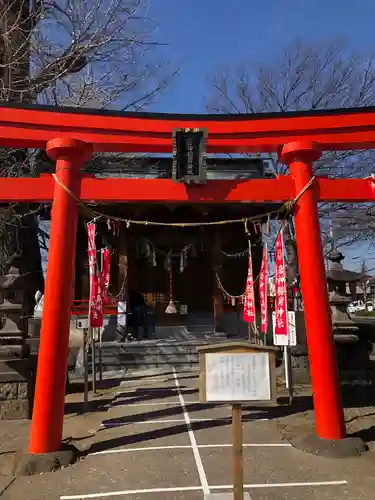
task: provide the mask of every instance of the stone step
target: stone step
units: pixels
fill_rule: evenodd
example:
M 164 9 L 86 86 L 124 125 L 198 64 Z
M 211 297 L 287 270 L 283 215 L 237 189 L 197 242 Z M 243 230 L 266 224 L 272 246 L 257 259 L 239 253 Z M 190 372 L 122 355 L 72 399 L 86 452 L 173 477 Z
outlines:
M 15 358 L 21 358 L 19 359 L 25 358 L 28 356 L 28 352 L 29 350 L 27 345 L 7 345 L 9 346 L 0 345 L 0 360 L 4 359 Z
M 101 347 L 102 367 L 103 372 L 128 369 L 141 369 L 169 367 L 177 366 L 180 368 L 186 368 L 197 367 L 199 362 L 198 356 L 197 347 L 213 343 L 218 343 L 225 342 L 228 338 L 224 335 L 203 335 L 200 339 L 191 334 L 178 332 L 177 338 L 166 341 L 155 339 L 122 343 L 116 342 L 104 342 Z M 99 366 L 100 346 L 96 345 L 96 364 Z M 90 351 L 88 356 L 89 366 L 89 371 L 91 374 L 92 366 L 92 356 Z M 79 370 L 82 371 L 82 365 Z
M 0 333 L 0 345 L 20 345 L 24 343 L 25 342 L 25 338 L 21 335 L 7 334 L 2 331 Z
M 115 367 L 123 368 L 144 366 L 145 367 L 156 367 L 166 365 L 174 366 L 177 365 L 189 365 L 198 363 L 198 355 L 196 351 L 184 351 L 168 350 L 164 351 L 160 350 L 156 350 L 153 352 L 145 352 L 141 353 L 132 351 L 127 352 L 107 353 L 103 352 L 102 357 L 102 361 L 103 371 L 111 370 Z M 89 366 L 91 369 L 92 358 L 90 354 L 89 359 Z M 99 353 L 97 353 L 96 359 L 97 365 L 99 362 Z
M 29 375 L 30 365 L 28 358 L 23 359 L 14 359 L 0 360 L 0 381 L 13 381 L 28 380 Z

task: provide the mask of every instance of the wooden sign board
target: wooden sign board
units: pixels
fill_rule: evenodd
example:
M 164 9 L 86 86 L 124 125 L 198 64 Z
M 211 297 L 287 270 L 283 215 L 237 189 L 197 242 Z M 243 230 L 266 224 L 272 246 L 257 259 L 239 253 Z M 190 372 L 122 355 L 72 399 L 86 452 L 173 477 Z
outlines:
M 249 343 L 232 342 L 232 343 L 215 344 L 198 348 L 200 368 L 200 402 L 255 405 L 268 405 L 276 403 L 276 378 L 275 374 L 276 348 L 256 345 Z

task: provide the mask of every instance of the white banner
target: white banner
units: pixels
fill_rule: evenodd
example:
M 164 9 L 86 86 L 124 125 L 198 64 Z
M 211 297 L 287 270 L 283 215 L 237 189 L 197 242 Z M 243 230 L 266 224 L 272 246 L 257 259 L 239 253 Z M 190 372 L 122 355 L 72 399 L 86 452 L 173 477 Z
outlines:
M 296 323 L 296 317 L 294 311 L 288 311 L 287 315 L 288 315 L 288 325 L 287 331 L 288 331 L 287 335 L 279 335 L 275 334 L 276 317 L 276 313 L 274 311 L 272 315 L 273 325 L 273 342 L 275 346 L 297 346 Z

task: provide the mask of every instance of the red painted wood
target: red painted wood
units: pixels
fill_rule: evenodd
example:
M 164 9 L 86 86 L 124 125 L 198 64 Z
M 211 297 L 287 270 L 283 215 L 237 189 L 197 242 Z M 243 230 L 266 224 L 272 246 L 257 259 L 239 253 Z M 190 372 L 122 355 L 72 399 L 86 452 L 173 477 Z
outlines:
M 335 440 L 342 439 L 346 435 L 335 347 L 332 329 L 332 320 L 328 296 L 317 202 L 319 197 L 314 183 L 299 199 L 294 211 L 294 218 L 303 301 L 311 379 L 312 383 L 317 435 L 321 438 Z M 300 143 L 296 142 L 286 145 L 283 149 L 281 157 L 290 167 L 291 176 L 295 179 L 297 191 L 301 192 L 310 181 L 312 177 L 312 161 L 319 158 L 321 153 L 317 145 L 310 143 Z
M 63 426 L 65 391 L 69 338 L 70 316 L 72 297 L 78 209 L 76 201 L 56 182 L 53 202 L 43 315 L 41 330 L 35 394 L 29 448 L 30 453 L 37 454 L 59 451 L 61 445 Z M 87 145 L 75 140 L 62 141 L 58 139 L 48 144 L 47 151 L 50 157 L 56 160 L 56 176 L 75 196 L 79 195 L 81 177 L 80 170 L 83 164 L 91 155 L 91 150 Z
M 335 131 L 356 128 L 369 129 L 375 126 L 375 108 L 353 108 L 350 112 L 346 110 L 324 111 L 314 111 L 289 114 L 281 113 L 239 115 L 191 115 L 187 114 L 173 115 L 162 113 L 155 114 L 151 117 L 141 113 L 136 115 L 123 113 L 121 117 L 118 113 L 104 113 L 99 110 L 88 113 L 70 112 L 63 108 L 53 110 L 41 107 L 33 109 L 0 106 L 0 124 L 5 125 L 24 124 L 27 128 L 35 130 L 39 127 L 70 131 L 77 129 L 96 130 L 100 133 L 105 133 L 105 129 L 113 133 L 134 132 L 144 134 L 164 134 L 169 136 L 173 128 L 207 128 L 210 134 L 225 134 L 232 137 L 236 134 L 267 132 L 282 133 L 283 131 L 296 132 L 320 129 Z
M 357 109 L 339 112 L 261 115 L 249 116 L 206 117 L 161 115 L 154 117 L 96 113 L 63 112 L 56 110 L 28 109 L 0 106 L 0 147 L 43 148 L 49 143 L 49 152 L 56 160 L 59 179 L 84 202 L 197 203 L 256 203 L 292 200 L 311 181 L 313 157 L 317 151 L 375 148 L 375 109 Z M 45 453 L 58 450 L 61 445 L 66 365 L 74 258 L 77 205 L 73 197 L 49 176 L 38 179 L 0 179 L 0 202 L 53 201 L 50 247 L 36 391 L 30 445 L 31 453 Z M 298 201 L 295 217 L 311 368 L 318 435 L 323 438 L 341 439 L 345 433 L 334 354 L 334 348 L 317 214 L 317 201 L 374 201 L 374 184 L 372 180 L 350 179 L 335 180 L 317 179 Z M 187 186 L 167 180 L 103 179 L 83 178 L 81 185 L 79 171 L 84 159 L 81 155 L 89 143 L 94 151 L 170 153 L 172 148 L 172 129 L 187 128 L 208 128 L 208 152 L 279 152 L 284 145 L 284 161 L 290 164 L 291 175 L 272 180 L 230 181 L 213 181 L 204 186 Z M 86 142 L 74 148 L 74 140 Z
M 251 203 L 274 202 L 290 200 L 297 194 L 293 179 L 289 176 L 281 176 L 276 179 L 261 179 L 234 181 L 230 180 L 214 180 L 200 186 L 188 186 L 165 179 L 99 179 L 88 177 L 82 178 L 80 197 L 81 201 L 86 203 L 98 201 L 110 203 L 120 202 L 159 203 L 238 203 L 247 202 Z M 51 202 L 53 198 L 54 181 L 51 175 L 45 175 L 38 178 L 0 178 L 0 203 L 9 202 Z M 371 179 L 331 179 L 316 177 L 316 182 L 319 200 L 324 201 L 359 202 L 373 201 L 375 197 L 375 182 Z
M 85 114 L 29 109 L 18 109 L 0 106 L 0 146 L 17 147 L 32 147 L 43 148 L 48 141 L 57 138 L 76 138 L 93 144 L 95 151 L 132 152 L 172 152 L 172 128 L 191 127 L 208 128 L 208 152 L 275 152 L 284 144 L 295 141 L 305 140 L 318 142 L 323 150 L 367 149 L 375 147 L 375 112 L 353 110 L 353 113 L 317 114 L 311 112 L 311 116 L 286 116 L 281 113 L 265 117 L 261 115 L 248 116 L 245 120 L 241 115 L 215 119 L 185 115 L 178 119 L 162 114 L 157 118 L 118 116 L 111 116 L 100 114 Z

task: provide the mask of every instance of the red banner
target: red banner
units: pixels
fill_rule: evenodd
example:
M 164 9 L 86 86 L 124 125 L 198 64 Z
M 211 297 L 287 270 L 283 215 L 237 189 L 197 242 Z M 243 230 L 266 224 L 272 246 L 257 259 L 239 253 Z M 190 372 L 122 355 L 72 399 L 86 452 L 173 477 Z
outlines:
M 96 254 L 95 231 L 95 224 L 93 223 L 89 223 L 88 225 L 87 223 L 88 239 L 88 254 L 89 264 L 90 286 L 92 281 L 92 276 L 93 276 L 95 272 L 96 260 Z
M 267 292 L 268 276 L 268 255 L 267 244 L 265 243 L 264 245 L 262 262 L 259 280 L 260 310 L 261 308 L 261 333 L 267 333 L 268 325 L 268 296 Z
M 243 321 L 250 323 L 255 323 L 256 317 L 255 309 L 254 284 L 253 277 L 252 262 L 251 245 L 249 245 L 249 252 L 248 273 L 246 285 L 245 298 L 243 313 Z
M 103 326 L 103 302 L 101 281 L 96 273 L 93 277 L 92 284 L 90 303 L 90 318 L 89 323 L 92 328 L 98 328 Z
M 101 273 L 102 287 L 103 304 L 109 304 L 108 291 L 110 280 L 110 249 L 106 248 L 102 250 L 102 269 Z
M 98 270 L 96 254 L 95 231 L 95 223 L 91 223 L 87 225 L 88 235 L 88 253 L 89 265 L 90 287 L 89 314 L 89 323 L 90 327 L 97 328 L 103 326 L 103 308 L 102 289 L 100 276 Z
M 284 258 L 283 237 L 283 231 L 281 230 L 278 235 L 276 241 L 275 273 L 275 311 L 276 315 L 275 324 L 275 335 L 288 335 L 288 324 L 287 301 L 287 293 Z

